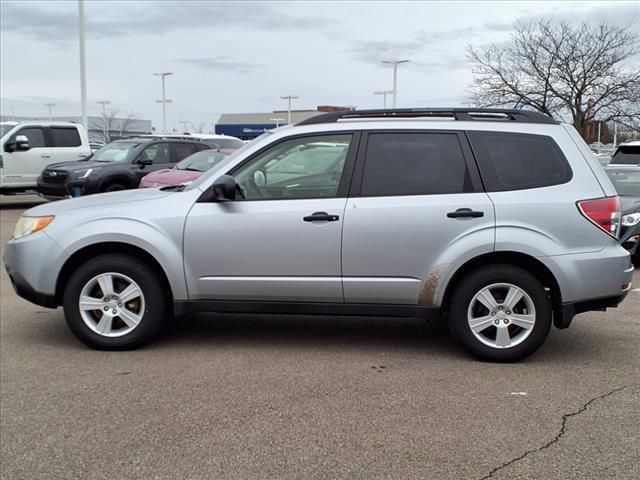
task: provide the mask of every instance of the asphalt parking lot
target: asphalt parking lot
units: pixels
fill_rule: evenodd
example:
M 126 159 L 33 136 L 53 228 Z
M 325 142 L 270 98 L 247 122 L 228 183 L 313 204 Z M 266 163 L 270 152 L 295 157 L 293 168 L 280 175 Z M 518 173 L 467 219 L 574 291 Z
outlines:
M 580 315 L 568 331 L 554 330 L 539 352 L 524 362 L 507 366 L 473 361 L 454 345 L 446 330 L 415 320 L 388 318 L 316 317 L 251 315 L 199 315 L 176 322 L 152 345 L 133 352 L 99 352 L 88 349 L 69 333 L 60 310 L 48 310 L 23 301 L 14 294 L 3 267 L 0 276 L 0 478 L 5 479 L 228 479 L 280 478 L 289 479 L 485 479 L 559 478 L 563 479 L 640 478 L 640 289 L 633 290 L 619 309 Z M 38 201 L 35 196 L 2 197 L 0 216 L 3 249 L 20 214 Z M 635 271 L 635 285 L 640 285 L 640 272 Z

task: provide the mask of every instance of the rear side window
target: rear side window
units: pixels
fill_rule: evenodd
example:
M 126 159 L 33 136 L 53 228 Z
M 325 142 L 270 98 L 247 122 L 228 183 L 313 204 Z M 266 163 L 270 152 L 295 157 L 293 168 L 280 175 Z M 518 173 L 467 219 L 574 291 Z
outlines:
M 626 146 L 622 145 L 624 146 L 619 146 L 617 150 L 612 158 L 610 164 L 615 164 L 640 165 L 640 146 L 630 145 Z
M 553 139 L 547 136 L 515 133 L 495 132 L 468 132 L 484 184 L 487 191 L 504 191 L 536 188 L 556 185 L 568 182 L 572 178 L 572 173 L 568 163 L 562 152 Z
M 81 146 L 81 141 L 79 133 L 76 128 L 52 127 L 51 130 L 52 137 L 53 147 L 76 147 Z
M 473 190 L 463 153 L 457 134 L 453 133 L 373 133 L 368 135 L 366 154 L 361 191 L 361 196 L 386 196 L 444 194 L 459 193 Z
M 194 153 L 195 149 L 193 144 L 187 143 L 174 143 L 174 145 L 176 156 L 176 162 L 178 162 Z

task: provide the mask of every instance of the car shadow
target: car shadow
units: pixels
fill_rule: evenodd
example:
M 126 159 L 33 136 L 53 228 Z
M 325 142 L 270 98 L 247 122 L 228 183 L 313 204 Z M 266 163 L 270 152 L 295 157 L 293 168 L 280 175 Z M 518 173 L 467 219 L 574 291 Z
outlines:
M 409 318 L 326 316 L 277 315 L 257 314 L 206 314 L 202 313 L 179 317 L 166 326 L 164 333 L 153 343 L 159 347 L 165 347 L 171 345 L 212 345 L 219 344 L 266 345 L 275 344 L 283 346 L 311 348 L 338 345 L 350 348 L 386 348 L 416 349 L 427 351 L 455 352 L 457 348 L 445 325 L 440 322 L 428 322 L 424 320 Z

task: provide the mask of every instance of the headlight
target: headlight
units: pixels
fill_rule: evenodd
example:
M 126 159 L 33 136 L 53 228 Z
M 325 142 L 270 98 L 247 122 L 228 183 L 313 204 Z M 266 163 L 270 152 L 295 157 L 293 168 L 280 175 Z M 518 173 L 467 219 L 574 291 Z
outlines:
M 23 216 L 19 218 L 19 219 L 15 227 L 13 237 L 15 239 L 17 239 L 44 229 L 47 226 L 54 220 L 54 216 L 34 217 L 29 217 Z
M 633 226 L 639 223 L 640 223 L 640 213 L 633 213 L 631 214 L 627 214 L 622 216 L 622 226 L 628 227 Z
M 74 176 L 75 179 L 82 179 L 86 178 L 92 173 L 93 169 L 86 169 L 88 170 L 83 170 L 75 173 Z

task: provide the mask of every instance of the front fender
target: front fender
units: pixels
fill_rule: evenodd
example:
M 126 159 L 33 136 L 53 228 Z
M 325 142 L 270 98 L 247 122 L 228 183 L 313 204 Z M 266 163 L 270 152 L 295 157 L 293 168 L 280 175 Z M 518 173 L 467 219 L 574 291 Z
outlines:
M 88 220 L 67 231 L 56 231 L 49 232 L 54 240 L 63 250 L 67 259 L 82 248 L 101 243 L 116 242 L 135 246 L 148 252 L 158 263 L 165 272 L 171 288 L 173 296 L 176 300 L 184 300 L 188 298 L 188 294 L 184 276 L 182 250 L 182 225 L 175 225 L 176 229 L 164 229 L 153 223 L 132 218 L 124 219 L 120 217 L 108 218 L 103 218 Z M 182 222 L 184 218 L 175 220 Z

